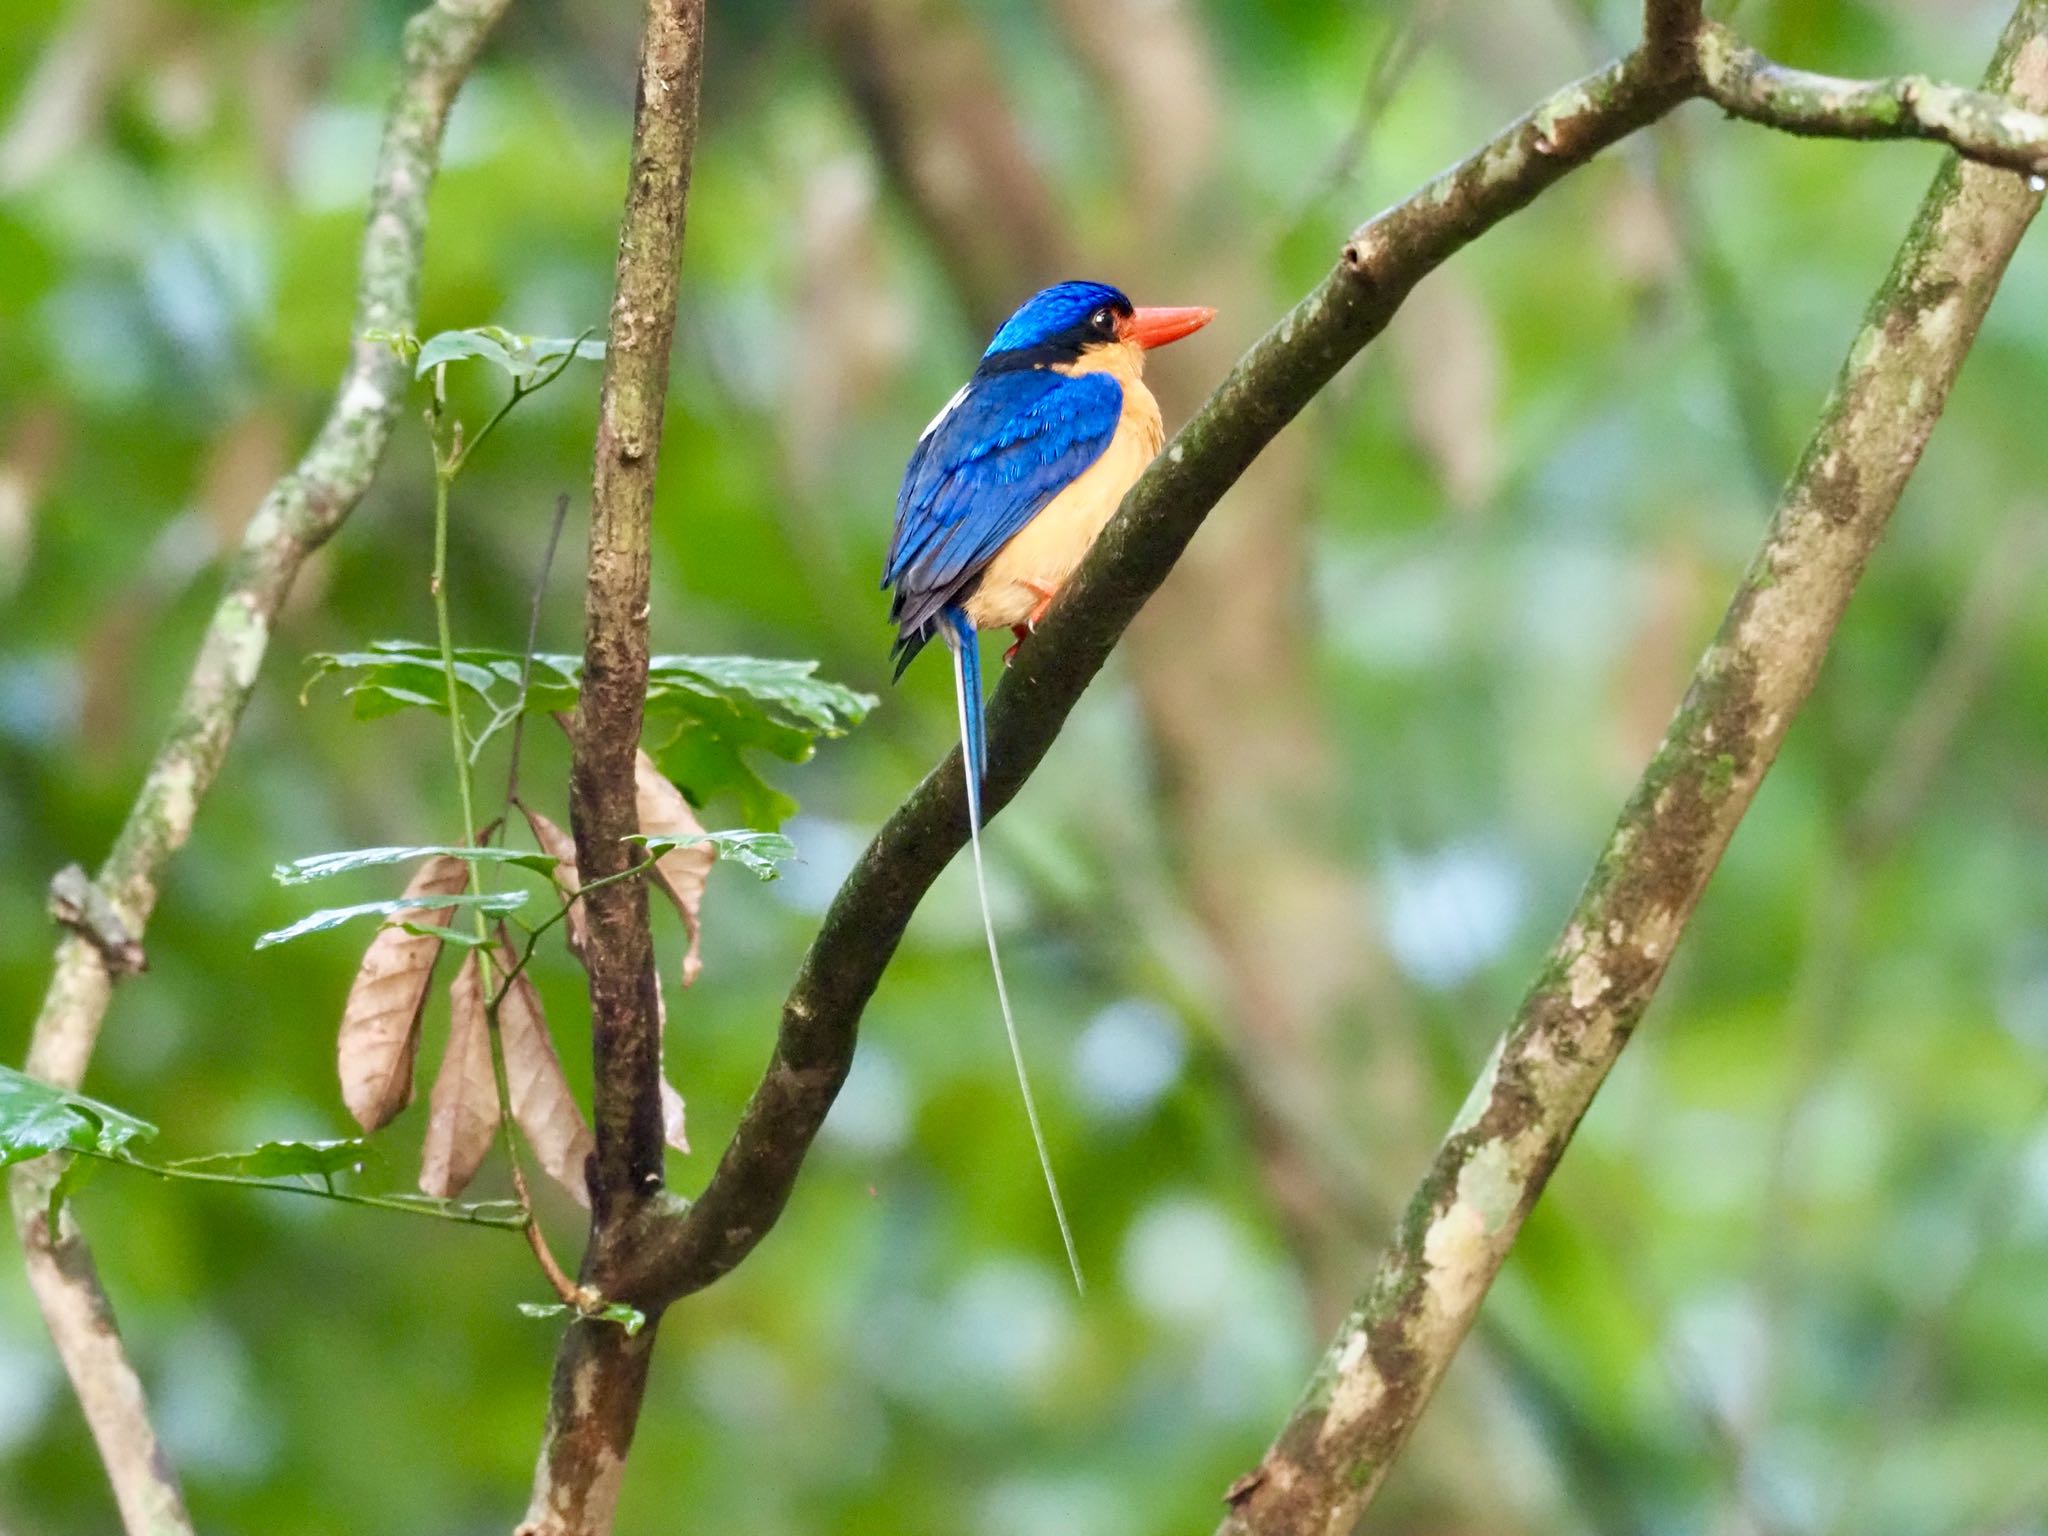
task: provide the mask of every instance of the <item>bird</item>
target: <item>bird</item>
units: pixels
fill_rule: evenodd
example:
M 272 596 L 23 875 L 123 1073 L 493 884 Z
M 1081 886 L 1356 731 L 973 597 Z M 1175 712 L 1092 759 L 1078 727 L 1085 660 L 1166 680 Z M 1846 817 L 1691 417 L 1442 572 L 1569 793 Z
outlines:
M 981 848 L 981 796 L 988 769 L 978 632 L 1010 628 L 1015 638 L 1006 663 L 1032 632 L 1164 441 L 1162 412 L 1143 380 L 1146 353 L 1208 325 L 1216 311 L 1204 306 L 1140 307 L 1107 282 L 1064 281 L 1034 293 L 998 328 L 969 379 L 940 409 L 919 437 L 904 473 L 882 579 L 898 634 L 892 649 L 897 678 L 929 641 L 940 637 L 951 651 L 973 862 L 996 991 L 1031 1133 L 1077 1290 L 1085 1284 L 1030 1088 L 996 941 Z

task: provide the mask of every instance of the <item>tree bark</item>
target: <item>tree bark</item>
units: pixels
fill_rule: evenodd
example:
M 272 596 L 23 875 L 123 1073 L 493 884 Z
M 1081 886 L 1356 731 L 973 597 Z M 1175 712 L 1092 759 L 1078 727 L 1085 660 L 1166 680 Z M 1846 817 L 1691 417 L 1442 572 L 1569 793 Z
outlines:
M 571 808 L 587 923 L 583 954 L 592 1003 L 595 1150 L 588 1171 L 593 1221 L 581 1279 L 607 1298 L 617 1296 L 619 1266 L 652 1215 L 662 1210 L 663 1148 L 659 1003 L 644 878 L 597 883 L 630 868 L 641 855 L 625 838 L 638 831 L 636 771 L 648 669 L 651 523 L 674 328 L 686 205 L 696 136 L 704 40 L 704 0 L 649 0 L 641 49 L 628 192 L 621 228 L 596 444 L 586 592 L 585 656 L 571 767 Z M 632 1337 L 616 1325 L 583 1318 L 571 1324 L 558 1347 L 547 1421 L 522 1536 L 594 1536 L 611 1528 L 618 1489 L 643 1396 L 659 1305 L 649 1305 L 650 1325 Z
M 1347 1531 L 1372 1502 L 1476 1315 L 1485 1294 L 1589 1103 L 1653 998 L 1706 884 L 1814 683 L 1847 603 L 1922 451 L 2011 255 L 2042 202 L 2019 176 L 1953 160 L 1941 170 L 1874 303 L 1764 542 L 1546 964 L 1431 1166 L 1360 1301 L 1328 1350 L 1305 1396 L 1258 1468 L 1235 1485 L 1220 1536 Z M 2006 31 L 1987 84 L 2030 103 L 2048 102 L 2048 4 L 2027 0 Z

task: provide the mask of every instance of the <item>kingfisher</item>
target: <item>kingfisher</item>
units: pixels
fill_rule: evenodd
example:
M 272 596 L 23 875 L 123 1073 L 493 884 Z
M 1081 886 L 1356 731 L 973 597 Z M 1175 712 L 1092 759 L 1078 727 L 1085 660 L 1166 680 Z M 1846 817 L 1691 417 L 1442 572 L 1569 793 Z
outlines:
M 978 631 L 1010 629 L 1020 645 L 1034 629 L 1165 439 L 1160 408 L 1143 379 L 1146 352 L 1200 330 L 1216 313 L 1206 306 L 1137 308 L 1122 291 L 1106 283 L 1069 280 L 1035 293 L 999 327 L 972 375 L 924 429 L 910 457 L 898 496 L 895 526 L 880 585 L 891 592 L 897 677 L 931 638 L 943 638 L 952 655 L 973 858 L 997 993 L 1031 1131 L 1077 1288 L 1082 1276 L 1029 1087 L 995 940 L 980 849 L 981 795 L 987 764 Z

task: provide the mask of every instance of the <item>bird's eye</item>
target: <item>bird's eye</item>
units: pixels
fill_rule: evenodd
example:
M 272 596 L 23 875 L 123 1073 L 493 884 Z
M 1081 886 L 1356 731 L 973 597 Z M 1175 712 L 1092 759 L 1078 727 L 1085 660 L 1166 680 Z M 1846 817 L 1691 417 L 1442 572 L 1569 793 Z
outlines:
M 1106 335 L 1114 335 L 1117 328 L 1117 320 L 1114 310 L 1106 306 L 1095 311 L 1090 317 L 1089 324 L 1095 330 Z

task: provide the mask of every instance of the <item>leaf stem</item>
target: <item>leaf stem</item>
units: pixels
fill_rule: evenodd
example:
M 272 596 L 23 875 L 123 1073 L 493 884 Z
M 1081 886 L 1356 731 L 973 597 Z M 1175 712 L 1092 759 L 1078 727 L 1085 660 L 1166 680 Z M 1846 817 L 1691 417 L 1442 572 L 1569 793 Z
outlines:
M 527 1218 L 516 1212 L 493 1213 L 479 1206 L 433 1205 L 397 1196 L 367 1194 L 251 1176 L 154 1164 L 124 1153 L 109 1153 L 87 1148 L 75 1148 L 73 1154 L 129 1168 L 160 1178 L 286 1192 L 347 1204 L 422 1216 L 464 1224 L 518 1230 Z
M 436 443 L 434 561 L 431 586 L 449 709 L 451 744 L 465 840 L 476 837 L 473 789 L 454 653 L 447 586 L 447 554 L 450 486 L 468 457 L 525 393 L 515 382 L 511 395 L 465 448 L 457 428 L 445 451 Z M 475 953 L 481 989 L 486 998 L 485 1013 L 498 1111 L 498 1126 L 520 1209 L 520 1225 L 547 1279 L 565 1302 L 586 1311 L 592 1300 L 568 1280 L 551 1251 L 535 1214 L 519 1155 L 499 1014 L 512 977 L 494 988 L 492 973 L 497 957 L 490 944 L 488 917 L 479 909 L 474 912 L 475 931 L 480 943 Z M 482 895 L 487 873 L 481 863 L 472 863 L 472 879 Z M 559 367 L 542 382 L 550 382 L 561 371 Z

